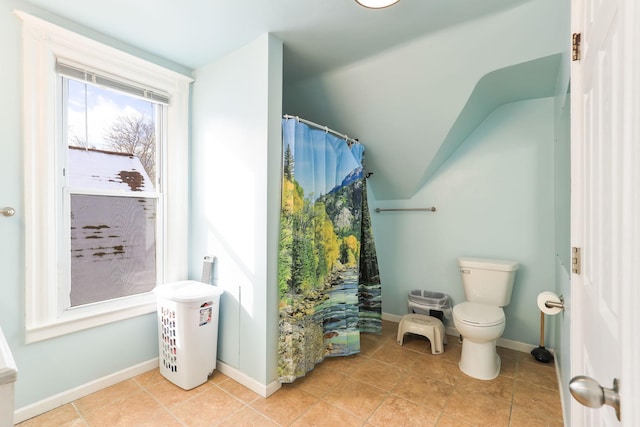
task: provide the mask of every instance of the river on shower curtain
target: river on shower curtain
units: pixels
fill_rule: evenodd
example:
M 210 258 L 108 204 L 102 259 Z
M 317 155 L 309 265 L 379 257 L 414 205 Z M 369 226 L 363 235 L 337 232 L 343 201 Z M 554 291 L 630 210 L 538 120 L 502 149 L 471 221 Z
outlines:
M 290 382 L 304 375 L 326 357 L 351 355 L 360 352 L 360 332 L 381 333 L 381 290 L 375 248 L 371 231 L 364 174 L 364 147 L 360 144 L 348 145 L 346 141 L 325 131 L 311 127 L 295 119 L 283 119 L 283 143 L 282 198 L 278 272 L 279 284 L 279 340 L 278 357 L 279 381 Z

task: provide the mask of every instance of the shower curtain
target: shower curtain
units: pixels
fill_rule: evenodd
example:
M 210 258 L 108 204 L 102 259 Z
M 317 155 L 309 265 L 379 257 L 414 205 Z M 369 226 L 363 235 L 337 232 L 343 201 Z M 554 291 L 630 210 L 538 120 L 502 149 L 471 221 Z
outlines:
M 374 242 L 371 230 L 364 173 L 364 148 L 360 143 L 349 146 L 345 140 L 296 120 L 284 118 L 282 123 L 283 133 L 282 198 L 278 270 L 279 288 L 279 340 L 278 357 L 279 381 L 290 382 L 304 375 L 326 357 L 351 355 L 360 351 L 360 332 L 381 333 L 381 288 Z

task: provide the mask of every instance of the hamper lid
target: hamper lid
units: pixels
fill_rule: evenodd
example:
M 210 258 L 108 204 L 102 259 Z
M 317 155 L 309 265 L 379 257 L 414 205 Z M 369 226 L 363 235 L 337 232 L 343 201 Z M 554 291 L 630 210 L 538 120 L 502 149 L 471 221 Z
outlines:
M 178 302 L 193 302 L 204 299 L 219 297 L 224 291 L 216 286 L 215 286 L 191 280 L 177 282 L 161 285 L 155 288 L 156 294 L 160 297 L 172 300 Z

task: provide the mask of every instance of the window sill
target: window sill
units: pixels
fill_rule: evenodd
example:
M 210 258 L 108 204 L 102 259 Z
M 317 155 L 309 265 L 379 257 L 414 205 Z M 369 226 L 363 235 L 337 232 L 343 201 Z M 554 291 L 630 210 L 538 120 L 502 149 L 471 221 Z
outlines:
M 156 297 L 153 292 L 112 301 L 90 305 L 66 311 L 56 319 L 44 325 L 27 326 L 25 341 L 28 344 L 95 327 L 155 312 L 157 308 Z

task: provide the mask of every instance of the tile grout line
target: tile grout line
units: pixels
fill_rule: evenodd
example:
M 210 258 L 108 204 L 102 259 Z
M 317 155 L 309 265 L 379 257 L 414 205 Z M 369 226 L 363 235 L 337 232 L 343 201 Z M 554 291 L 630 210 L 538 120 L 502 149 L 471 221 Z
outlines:
M 312 380 L 309 385 L 320 393 L 314 394 L 310 393 L 301 388 L 299 392 L 305 392 L 316 399 L 299 415 L 287 425 L 296 423 L 322 402 L 330 407 L 339 409 L 357 419 L 361 426 L 374 425 L 371 421 L 380 408 L 391 398 L 398 398 L 431 411 L 440 411 L 434 421 L 436 426 L 441 423 L 445 417 L 449 420 L 467 425 L 470 413 L 455 411 L 446 416 L 445 412 L 453 403 L 452 397 L 457 392 L 471 396 L 480 391 L 476 386 L 462 381 L 464 374 L 453 376 L 452 372 L 445 369 L 444 376 L 436 375 L 432 376 L 422 372 L 430 366 L 429 360 L 452 364 L 454 360 L 442 358 L 432 359 L 428 351 L 419 351 L 414 348 L 402 348 L 402 351 L 416 355 L 407 359 L 408 366 L 401 366 L 376 358 L 376 355 L 391 360 L 388 356 L 394 354 L 393 350 L 385 355 L 384 348 L 391 348 L 394 342 L 392 334 L 383 334 L 375 339 L 367 340 L 365 347 L 366 355 L 359 353 L 358 358 L 334 365 L 343 369 L 328 368 L 330 372 L 338 378 L 336 383 L 320 382 L 315 388 Z M 504 385 L 510 384 L 510 395 L 507 425 L 516 427 L 523 416 L 522 406 L 515 405 L 516 389 L 521 399 L 528 399 L 527 383 L 536 385 L 536 393 L 558 393 L 558 385 L 553 386 L 547 377 L 551 369 L 528 360 L 526 354 L 507 350 L 498 352 L 503 361 L 510 360 Z M 369 388 L 377 390 L 381 399 L 366 417 L 361 418 L 350 411 L 337 406 L 326 399 L 345 381 L 355 381 Z M 410 397 L 404 397 L 397 393 L 402 392 L 402 388 L 398 388 L 402 380 L 413 378 L 417 380 L 418 372 L 413 372 L 408 368 L 419 362 L 425 365 L 417 366 L 424 376 L 450 386 L 450 390 L 439 409 L 421 404 Z M 222 419 L 216 421 L 215 425 L 222 424 L 241 411 L 252 411 L 276 425 L 283 427 L 283 425 L 251 405 L 261 398 L 243 400 L 221 386 L 228 383 L 231 390 L 235 390 L 234 380 L 223 375 L 220 381 L 214 382 L 208 379 L 209 387 L 174 405 L 174 409 L 211 390 L 221 391 L 241 404 L 238 410 Z M 174 414 L 174 410 L 163 404 L 150 390 L 155 386 L 167 380 L 163 377 L 153 375 L 144 378 L 157 381 L 143 384 L 138 376 L 129 379 L 136 385 L 139 391 L 143 391 L 150 397 L 181 426 L 190 427 L 187 423 L 183 422 Z M 368 368 L 372 374 L 393 370 L 397 371 L 398 379 L 389 372 L 390 387 L 383 389 L 362 379 L 362 375 L 367 373 Z M 78 420 L 89 426 L 90 424 L 78 406 L 79 399 L 70 403 Z M 491 388 L 485 394 L 488 399 L 507 400 L 500 397 L 505 389 L 501 384 L 499 389 Z M 561 418 L 561 414 L 554 413 L 552 418 L 540 417 L 535 419 L 551 425 L 552 419 Z M 127 395 L 142 397 L 142 393 L 134 392 Z M 452 385 L 442 378 L 454 379 Z M 454 356 L 459 349 L 452 347 Z M 467 389 L 471 390 L 472 395 L 463 392 Z M 237 396 L 245 396 L 240 389 Z M 417 399 L 418 395 L 406 394 Z M 106 408 L 112 404 L 98 406 Z M 94 402 L 103 401 L 103 397 Z M 362 368 L 362 373 L 357 375 Z
M 214 386 L 231 397 L 235 399 L 240 402 L 244 406 L 242 406 L 237 410 L 233 412 L 224 418 L 218 421 L 215 425 L 219 425 L 221 424 L 243 410 L 252 410 L 257 412 L 269 420 L 277 424 L 275 421 L 270 419 L 267 415 L 260 412 L 251 407 L 251 403 L 255 402 L 259 398 L 255 398 L 249 402 L 245 402 L 225 389 L 224 389 L 218 385 L 229 381 L 231 379 L 229 378 L 223 380 L 219 383 L 210 383 Z
M 185 427 L 189 427 L 183 422 L 178 418 L 177 417 L 174 413 L 157 398 L 146 389 L 146 387 L 143 387 L 144 392 L 157 402 L 159 406 L 163 409 L 174 419 L 181 425 Z

